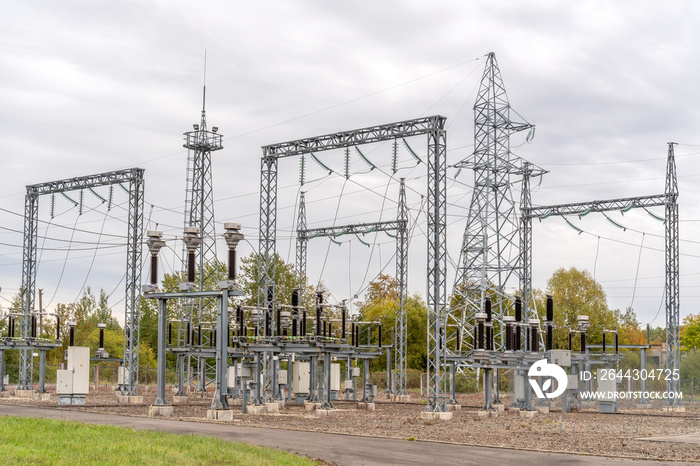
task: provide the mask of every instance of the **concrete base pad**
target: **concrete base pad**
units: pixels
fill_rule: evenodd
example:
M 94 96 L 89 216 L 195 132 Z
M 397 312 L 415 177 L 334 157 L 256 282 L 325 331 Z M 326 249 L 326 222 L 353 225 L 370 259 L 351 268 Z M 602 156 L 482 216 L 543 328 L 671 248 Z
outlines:
M 279 412 L 279 405 L 276 401 L 271 403 L 264 403 L 267 408 L 267 414 L 278 414 Z
M 409 403 L 411 400 L 411 396 L 409 395 L 393 395 L 392 397 L 392 401 L 397 402 Z
M 447 408 L 449 412 L 461 411 L 462 406 L 459 404 L 447 404 Z
M 683 406 L 666 406 L 662 408 L 662 412 L 685 412 L 685 407 Z
M 40 393 L 37 392 L 33 393 L 33 401 L 38 402 L 45 402 L 50 401 L 51 397 L 52 396 L 48 393 Z
M 58 395 L 58 405 L 85 405 L 85 395 Z
M 309 412 L 314 411 L 321 407 L 321 403 L 312 402 L 304 401 L 305 411 Z
M 652 407 L 651 404 L 652 403 L 638 403 L 636 406 L 637 409 L 648 409 Z
M 118 404 L 142 404 L 143 402 L 143 397 L 141 396 L 117 395 L 117 400 Z
M 252 405 L 247 407 L 247 410 L 248 414 L 267 414 L 267 406 L 263 405 Z
M 173 403 L 186 403 L 188 399 L 188 396 L 186 395 L 174 395 L 173 398 Z
M 214 420 L 225 421 L 229 421 L 229 422 L 233 420 L 233 410 L 207 410 L 207 419 Z
M 16 389 L 14 392 L 14 396 L 20 398 L 32 398 L 34 393 L 33 390 L 22 390 Z
M 529 419 L 533 418 L 537 415 L 538 411 L 530 410 L 521 410 L 520 413 L 519 412 L 521 418 L 524 418 Z
M 428 420 L 448 420 L 452 419 L 453 413 L 451 412 L 439 412 L 423 411 L 420 415 L 421 419 Z
M 549 413 L 550 409 L 549 406 L 536 406 L 535 409 L 538 413 L 545 414 Z
M 521 409 L 517 407 L 509 407 L 508 410 L 509 413 L 516 414 L 516 415 L 520 413 L 521 411 Z
M 357 404 L 357 409 L 360 410 L 374 411 L 375 409 L 375 403 L 360 402 L 358 403 Z
M 149 417 L 172 417 L 174 413 L 173 410 L 174 409 L 172 405 L 156 406 L 154 405 L 149 407 Z
M 317 409 L 314 413 L 316 417 L 333 417 L 337 413 L 337 409 Z
M 497 404 L 494 404 L 493 407 L 497 412 L 501 413 L 505 412 L 505 405 L 501 403 Z

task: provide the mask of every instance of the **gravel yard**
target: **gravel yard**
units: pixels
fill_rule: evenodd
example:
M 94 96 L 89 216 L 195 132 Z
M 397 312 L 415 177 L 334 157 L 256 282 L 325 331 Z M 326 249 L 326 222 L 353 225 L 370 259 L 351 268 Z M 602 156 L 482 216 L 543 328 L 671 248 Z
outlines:
M 238 425 L 380 437 L 414 440 L 432 441 L 523 449 L 646 459 L 686 461 L 700 461 L 700 445 L 687 443 L 644 441 L 635 438 L 690 434 L 700 434 L 700 406 L 686 408 L 686 413 L 662 413 L 660 408 L 642 410 L 621 408 L 621 414 L 600 414 L 592 409 L 563 415 L 557 410 L 528 419 L 506 412 L 494 417 L 480 418 L 477 413 L 484 399 L 479 395 L 461 396 L 462 410 L 455 412 L 451 421 L 424 420 L 420 418 L 423 406 L 417 396 L 413 395 L 414 404 L 384 402 L 381 396 L 376 399 L 375 411 L 358 411 L 354 402 L 346 401 L 333 402 L 337 409 L 334 416 L 317 418 L 312 412 L 305 412 L 303 405 L 288 405 L 277 414 L 255 415 L 241 414 L 240 403 L 232 403 L 233 423 Z M 86 406 L 59 407 L 67 409 L 134 416 L 148 416 L 148 408 L 155 398 L 154 388 L 141 390 L 145 401 L 142 405 L 118 405 L 116 394 L 110 390 L 90 391 Z M 186 404 L 174 405 L 174 419 L 207 422 L 206 416 L 211 400 L 211 392 L 204 397 L 194 394 L 190 395 Z M 59 408 L 54 393 L 47 403 L 9 396 L 11 389 L 0 399 L 0 403 L 48 406 Z

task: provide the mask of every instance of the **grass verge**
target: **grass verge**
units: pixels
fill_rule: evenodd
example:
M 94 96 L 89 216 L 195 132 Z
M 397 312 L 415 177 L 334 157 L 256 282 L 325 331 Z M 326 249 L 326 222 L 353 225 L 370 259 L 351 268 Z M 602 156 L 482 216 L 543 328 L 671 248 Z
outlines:
M 45 419 L 10 417 L 0 417 L 0 441 L 3 464 L 30 464 L 75 465 L 97 464 L 202 465 L 236 464 L 245 465 L 285 465 L 304 466 L 317 464 L 309 459 L 274 450 L 197 435 L 184 435 L 147 431 L 137 431 L 127 428 Z

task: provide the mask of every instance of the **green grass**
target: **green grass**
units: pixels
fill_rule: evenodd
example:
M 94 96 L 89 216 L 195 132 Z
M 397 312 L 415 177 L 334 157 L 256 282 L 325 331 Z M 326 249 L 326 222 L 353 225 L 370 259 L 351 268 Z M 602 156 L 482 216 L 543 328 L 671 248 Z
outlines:
M 274 450 L 197 435 L 184 435 L 147 431 L 137 431 L 127 428 L 97 425 L 46 419 L 7 417 L 0 416 L 0 455 L 3 464 L 81 465 L 94 464 L 204 465 L 232 464 L 249 465 L 316 465 L 308 459 Z

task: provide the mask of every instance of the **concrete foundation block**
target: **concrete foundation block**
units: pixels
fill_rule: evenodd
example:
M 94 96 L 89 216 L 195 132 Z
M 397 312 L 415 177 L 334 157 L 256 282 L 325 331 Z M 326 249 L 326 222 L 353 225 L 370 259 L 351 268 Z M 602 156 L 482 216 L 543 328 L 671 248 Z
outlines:
M 501 413 L 505 412 L 505 405 L 501 403 L 497 404 L 495 404 L 493 405 L 493 409 L 497 412 Z
M 20 398 L 32 398 L 34 393 L 33 390 L 24 390 L 16 389 L 14 392 L 14 396 Z
M 532 410 L 521 410 L 520 413 L 519 412 L 521 418 L 531 419 L 535 417 L 537 415 L 538 411 Z
M 521 411 L 521 409 L 517 407 L 509 407 L 507 412 L 518 415 Z
M 263 414 L 267 414 L 267 406 L 265 405 L 249 405 L 251 406 L 247 406 L 247 412 L 250 414 L 258 415 Z
M 267 408 L 267 414 L 278 414 L 279 412 L 279 405 L 276 401 L 271 403 L 264 403 Z
M 681 412 L 685 412 L 685 407 L 683 406 L 666 406 L 662 408 L 662 412 L 671 412 L 671 413 L 675 412 L 679 413 Z
M 143 396 L 117 395 L 117 398 L 118 404 L 142 404 L 143 402 Z
M 452 419 L 453 413 L 451 412 L 439 412 L 423 411 L 420 415 L 421 419 L 426 420 L 448 420 Z
M 411 400 L 411 396 L 409 395 L 394 395 L 393 400 L 394 402 L 409 403 Z
M 447 404 L 447 408 L 449 412 L 461 411 L 462 406 L 459 404 Z
M 316 417 L 333 417 L 337 414 L 337 409 L 316 409 L 314 413 Z
M 188 396 L 186 395 L 174 395 L 173 398 L 173 403 L 177 404 L 186 403 L 188 399 Z
M 42 393 L 34 392 L 32 397 L 34 402 L 47 402 L 51 400 L 51 395 L 48 393 Z
M 229 422 L 233 420 L 233 410 L 207 410 L 207 419 L 214 420 L 223 421 L 227 421 Z
M 488 418 L 489 416 L 489 411 L 487 410 L 481 410 L 477 411 L 477 416 L 480 418 Z
M 651 404 L 652 403 L 638 403 L 636 406 L 637 409 L 649 409 L 652 407 Z
M 375 409 L 375 403 L 360 402 L 358 403 L 357 404 L 357 409 L 359 410 L 374 411 Z
M 321 407 L 321 403 L 311 402 L 305 401 L 304 403 L 305 409 L 305 411 L 310 412 L 314 411 Z
M 172 417 L 174 413 L 174 409 L 172 405 L 160 405 L 158 406 L 154 405 L 149 407 L 149 417 Z
M 535 409 L 538 413 L 543 414 L 548 414 L 550 410 L 549 406 L 536 406 Z

